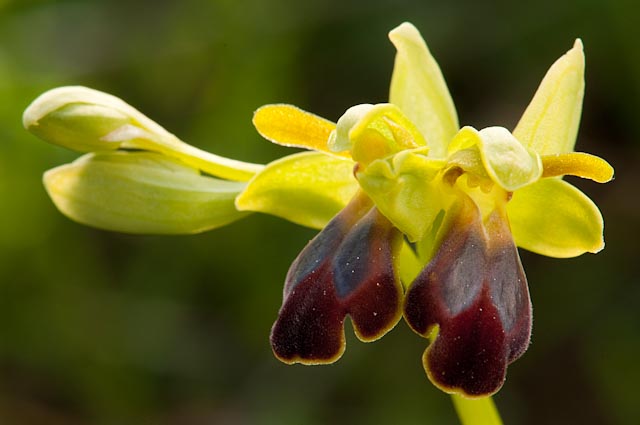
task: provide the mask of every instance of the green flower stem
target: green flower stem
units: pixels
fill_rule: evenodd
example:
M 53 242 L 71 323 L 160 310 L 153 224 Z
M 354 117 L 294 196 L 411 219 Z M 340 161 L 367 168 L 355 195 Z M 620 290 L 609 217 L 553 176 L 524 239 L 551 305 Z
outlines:
M 452 394 L 451 397 L 456 411 L 462 425 L 502 425 L 503 423 L 501 419 L 492 397 L 473 399 L 463 397 L 456 394 Z

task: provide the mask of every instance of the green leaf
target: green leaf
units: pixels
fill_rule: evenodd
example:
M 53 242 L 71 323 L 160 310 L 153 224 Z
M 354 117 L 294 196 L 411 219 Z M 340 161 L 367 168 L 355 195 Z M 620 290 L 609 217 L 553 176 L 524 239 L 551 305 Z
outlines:
M 275 215 L 298 224 L 314 228 L 323 228 L 331 218 L 341 210 L 357 192 L 358 185 L 353 175 L 354 162 L 318 152 L 305 152 L 287 156 L 268 164 L 264 170 L 253 178 L 236 200 L 236 205 L 239 210 L 261 212 Z
M 425 138 L 430 149 L 430 155 L 439 158 L 443 158 L 447 151 L 447 145 L 459 128 L 457 113 L 439 66 L 431 54 L 417 29 L 411 23 L 403 23 L 389 33 L 389 38 L 395 46 L 397 51 L 390 89 L 390 102 L 398 106 L 404 113 L 417 127 Z
M 164 153 L 212 175 L 230 180 L 245 181 L 262 169 L 261 165 L 233 160 L 202 151 L 181 141 L 175 136 L 117 97 L 95 90 L 78 86 L 69 86 L 48 90 L 32 102 L 23 114 L 23 124 L 27 129 L 40 138 L 48 142 L 81 152 L 107 151 L 121 148 L 140 149 Z
M 430 159 L 418 152 L 407 150 L 399 153 L 391 158 L 384 160 L 377 160 L 356 174 L 360 186 L 375 203 L 377 208 L 402 232 L 413 242 L 422 239 L 426 232 L 431 226 L 442 206 L 442 196 L 439 188 L 439 184 L 434 182 L 439 170 L 442 166 L 442 161 Z
M 144 152 L 104 152 L 85 155 L 72 163 L 47 171 L 44 176 L 45 187 L 57 208 L 68 217 L 83 224 L 107 230 L 141 234 L 189 234 L 198 233 L 228 224 L 247 214 L 236 210 L 234 200 L 238 193 L 245 187 L 245 183 L 231 182 L 203 176 L 195 169 L 156 153 Z
M 555 178 L 541 180 L 514 193 L 512 200 L 506 205 L 513 235 L 517 245 L 528 250 L 547 256 L 561 258 L 575 257 L 586 252 L 596 253 L 604 248 L 603 232 L 603 218 L 596 205 L 578 189 L 566 182 Z
M 571 152 L 574 148 L 581 114 L 584 91 L 584 56 L 582 43 L 578 38 L 572 49 L 554 63 L 548 71 L 533 98 L 513 132 L 514 136 L 522 143 L 542 155 Z

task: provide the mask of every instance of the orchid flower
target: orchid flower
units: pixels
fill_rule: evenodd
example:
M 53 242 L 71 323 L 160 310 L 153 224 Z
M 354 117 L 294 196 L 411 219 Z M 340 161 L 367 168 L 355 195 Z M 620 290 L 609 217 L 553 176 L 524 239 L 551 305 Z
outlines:
M 279 144 L 309 148 L 317 152 L 294 155 L 272 163 L 252 179 L 235 201 L 240 210 L 268 212 L 311 227 L 322 223 L 355 192 L 353 200 L 307 246 L 293 264 L 286 279 L 284 303 L 272 333 L 273 352 L 285 362 L 322 363 L 334 361 L 345 350 L 341 324 L 349 313 L 359 338 L 366 341 L 379 337 L 393 326 L 402 307 L 394 288 L 401 274 L 396 263 L 414 251 L 422 268 L 414 280 L 405 280 L 404 318 L 414 331 L 433 340 L 422 358 L 430 380 L 443 391 L 481 397 L 498 392 L 505 379 L 507 365 L 522 355 L 529 345 L 531 330 L 531 304 L 526 280 L 516 246 L 552 257 L 570 257 L 603 249 L 603 221 L 596 204 L 560 177 L 569 174 L 604 182 L 611 180 L 614 171 L 602 158 L 573 152 L 584 92 L 584 58 L 580 41 L 552 66 L 513 133 L 503 127 L 459 128 L 457 115 L 441 72 L 417 30 L 407 22 L 389 33 L 398 51 L 390 91 L 390 103 L 353 106 L 334 124 L 289 105 L 268 105 L 256 111 L 253 124 L 264 137 Z M 402 233 L 415 250 L 395 246 L 392 227 Z M 379 228 L 371 230 L 366 214 L 375 214 Z M 363 204 L 362 198 L 368 199 L 368 207 L 357 211 L 353 204 Z M 291 202 L 306 209 L 289 208 Z M 316 202 L 301 201 L 311 195 Z M 348 172 L 352 169 L 358 189 Z
M 355 105 L 334 123 L 288 104 L 265 105 L 257 110 L 252 122 L 261 135 L 274 143 L 311 150 L 290 155 L 263 166 L 223 158 L 190 147 L 118 98 L 79 86 L 55 89 L 42 95 L 24 112 L 24 126 L 44 140 L 89 153 L 75 162 L 46 172 L 45 185 L 57 208 L 76 221 L 105 229 L 135 233 L 193 233 L 221 226 L 253 211 L 272 214 L 304 226 L 322 229 L 297 256 L 286 275 L 282 306 L 271 333 L 273 353 L 285 363 L 319 364 L 335 362 L 345 351 L 344 320 L 349 316 L 360 341 L 376 341 L 403 318 L 416 333 L 431 340 L 422 358 L 428 378 L 443 391 L 468 397 L 485 397 L 498 391 L 505 381 L 507 366 L 526 352 L 531 336 L 532 313 L 527 281 L 516 247 L 561 259 L 603 249 L 603 216 L 594 203 L 578 189 L 561 179 L 568 174 L 604 183 L 613 178 L 613 168 L 602 158 L 574 151 L 584 92 L 584 56 L 580 40 L 550 68 L 514 130 L 496 126 L 480 129 L 459 125 L 456 110 L 441 72 L 417 29 L 406 22 L 389 33 L 397 50 L 388 103 Z

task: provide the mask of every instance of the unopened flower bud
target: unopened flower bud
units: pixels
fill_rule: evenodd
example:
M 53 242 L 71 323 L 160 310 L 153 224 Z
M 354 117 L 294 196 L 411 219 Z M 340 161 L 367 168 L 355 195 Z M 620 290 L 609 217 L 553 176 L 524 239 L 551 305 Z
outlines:
M 114 131 L 124 126 L 136 123 L 138 118 L 143 115 L 121 100 L 111 95 L 84 87 L 74 86 L 57 88 L 46 92 L 33 101 L 23 114 L 23 123 L 26 129 L 45 141 L 78 151 L 85 152 L 110 150 L 117 149 L 122 142 L 108 140 L 107 136 Z

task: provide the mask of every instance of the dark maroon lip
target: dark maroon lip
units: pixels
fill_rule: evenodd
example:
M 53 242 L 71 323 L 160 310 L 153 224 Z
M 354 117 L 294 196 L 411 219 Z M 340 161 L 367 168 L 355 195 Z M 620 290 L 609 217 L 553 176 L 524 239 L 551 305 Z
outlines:
M 401 235 L 386 218 L 379 213 L 369 202 L 363 203 L 361 199 L 354 199 L 350 205 L 342 211 L 306 246 L 293 263 L 287 275 L 284 292 L 284 301 L 271 333 L 271 343 L 275 356 L 287 363 L 330 363 L 338 359 L 344 351 L 344 321 L 347 314 L 351 317 L 357 337 L 364 341 L 371 341 L 379 338 L 392 328 L 401 318 L 402 290 L 393 262 L 401 242 Z
M 423 359 L 426 372 L 435 385 L 447 392 L 457 392 L 469 396 L 485 396 L 497 392 L 504 383 L 507 366 L 523 354 L 529 344 L 531 331 L 531 306 L 526 278 L 505 217 L 498 211 L 493 212 L 484 223 L 476 206 L 469 199 L 442 228 L 446 233 L 436 254 L 412 284 L 406 294 L 404 310 L 405 319 L 414 331 L 426 337 L 433 337 L 432 332 L 437 329 L 435 338 L 425 352 Z

